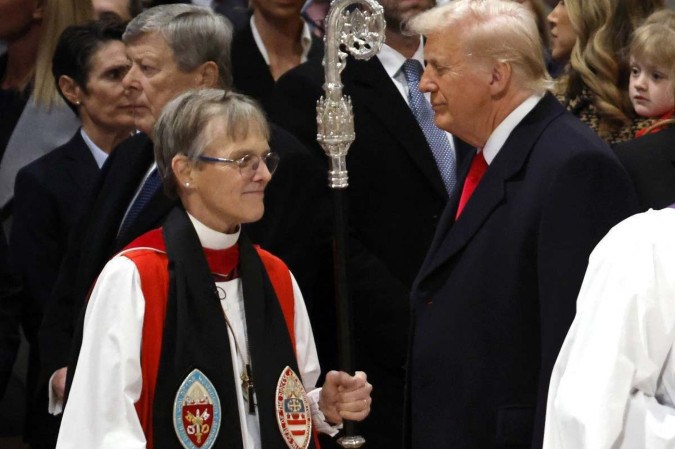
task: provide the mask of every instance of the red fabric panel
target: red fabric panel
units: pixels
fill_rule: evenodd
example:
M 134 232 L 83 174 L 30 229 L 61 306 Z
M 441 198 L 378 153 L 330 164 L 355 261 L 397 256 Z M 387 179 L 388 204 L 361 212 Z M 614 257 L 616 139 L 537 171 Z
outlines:
M 290 272 L 288 268 L 282 260 L 268 252 L 256 246 L 257 251 L 269 276 L 282 310 L 290 336 L 293 348 L 295 348 L 294 319 L 294 299 L 292 282 Z
M 163 328 L 165 319 L 169 280 L 168 267 L 168 260 L 166 254 L 150 250 L 139 249 L 127 252 L 125 256 L 134 262 L 140 274 L 142 292 L 145 300 L 145 313 L 143 326 L 140 359 L 142 371 L 142 390 L 139 400 L 135 405 L 147 442 L 147 449 L 153 449 L 153 403 L 162 344 Z

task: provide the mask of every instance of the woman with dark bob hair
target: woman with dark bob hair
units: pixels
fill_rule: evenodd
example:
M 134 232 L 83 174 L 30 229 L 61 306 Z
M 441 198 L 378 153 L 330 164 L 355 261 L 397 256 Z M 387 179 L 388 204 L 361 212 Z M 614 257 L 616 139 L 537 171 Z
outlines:
M 95 447 L 99 449 L 124 447 L 187 448 L 314 448 L 312 429 L 334 434 L 342 419 L 361 420 L 369 414 L 371 386 L 363 373 L 328 372 L 323 388 L 314 388 L 320 373 L 312 331 L 303 298 L 292 274 L 281 260 L 250 243 L 240 226 L 262 218 L 264 190 L 280 160 L 268 147 L 269 127 L 259 106 L 246 96 L 221 90 L 205 89 L 184 93 L 166 105 L 154 128 L 155 156 L 167 193 L 177 196 L 181 204 L 170 213 L 163 227 L 139 237 L 106 265 L 91 293 L 84 322 L 82 346 L 59 436 L 58 448 Z
M 39 358 L 37 347 L 38 331 L 64 256 L 69 236 L 82 213 L 89 193 L 97 181 L 102 166 L 108 155 L 117 144 L 131 135 L 134 128 L 133 109 L 121 80 L 130 66 L 122 39 L 124 26 L 118 23 L 91 22 L 67 27 L 58 40 L 52 63 L 52 71 L 56 89 L 81 120 L 81 127 L 76 130 L 68 142 L 51 151 L 20 169 L 15 179 L 12 229 L 10 235 L 11 262 L 23 285 L 22 325 L 31 348 L 27 381 L 30 409 L 26 422 L 32 422 L 30 441 L 37 445 L 38 439 L 47 447 L 55 445 L 59 419 L 48 415 L 47 411 L 58 412 L 58 408 L 48 402 L 46 380 L 39 378 L 38 368 L 44 359 Z M 29 133 L 44 133 L 48 123 L 40 122 Z M 55 141 L 52 136 L 45 141 Z

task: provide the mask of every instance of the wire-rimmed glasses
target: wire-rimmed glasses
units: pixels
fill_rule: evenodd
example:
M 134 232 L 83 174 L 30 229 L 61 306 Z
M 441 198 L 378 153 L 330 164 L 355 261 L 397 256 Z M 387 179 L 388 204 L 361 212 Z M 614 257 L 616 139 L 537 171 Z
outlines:
M 277 153 L 270 152 L 262 156 L 252 154 L 248 154 L 238 159 L 230 159 L 217 157 L 213 157 L 201 155 L 197 157 L 198 160 L 206 163 L 223 164 L 236 164 L 238 167 L 241 175 L 247 177 L 252 177 L 259 167 L 261 161 L 266 165 L 267 169 L 271 175 L 274 173 L 278 166 L 280 158 Z

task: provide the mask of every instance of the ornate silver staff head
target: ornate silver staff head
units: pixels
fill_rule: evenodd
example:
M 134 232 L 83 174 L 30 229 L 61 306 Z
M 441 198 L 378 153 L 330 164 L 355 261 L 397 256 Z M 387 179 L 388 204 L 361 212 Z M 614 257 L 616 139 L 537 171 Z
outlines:
M 348 184 L 348 175 L 346 165 L 346 157 L 349 147 L 355 138 L 352 105 L 348 96 L 342 95 L 342 86 L 340 74 L 346 65 L 346 59 L 349 53 L 357 59 L 368 59 L 378 52 L 384 39 L 385 22 L 382 6 L 375 0 L 333 0 L 326 19 L 325 51 L 323 63 L 325 72 L 324 96 L 317 102 L 317 139 L 330 159 L 329 184 L 330 188 L 346 188 Z

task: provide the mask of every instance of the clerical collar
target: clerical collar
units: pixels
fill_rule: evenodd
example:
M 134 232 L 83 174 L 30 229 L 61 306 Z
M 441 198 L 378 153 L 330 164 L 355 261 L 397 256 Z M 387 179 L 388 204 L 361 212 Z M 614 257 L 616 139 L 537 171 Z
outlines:
M 238 241 L 241 230 L 241 226 L 238 227 L 237 231 L 231 234 L 222 233 L 212 229 L 203 224 L 190 214 L 187 214 L 195 229 L 202 247 L 217 250 L 226 249 L 235 245 Z

